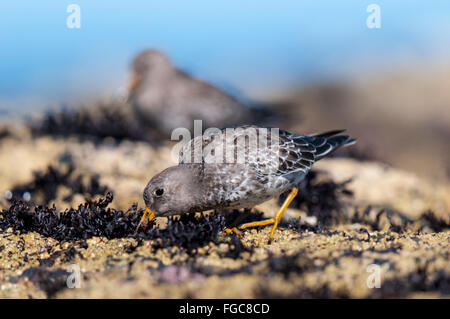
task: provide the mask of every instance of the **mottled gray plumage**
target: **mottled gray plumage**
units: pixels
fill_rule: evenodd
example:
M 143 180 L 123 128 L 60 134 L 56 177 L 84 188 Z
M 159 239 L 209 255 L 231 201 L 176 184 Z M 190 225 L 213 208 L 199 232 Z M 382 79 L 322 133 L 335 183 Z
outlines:
M 194 78 L 175 68 L 164 54 L 155 50 L 146 50 L 139 54 L 135 59 L 132 66 L 133 72 L 133 78 L 129 93 L 129 100 L 139 120 L 158 129 L 166 134 L 171 134 L 172 130 L 179 127 L 192 129 L 194 120 L 202 120 L 203 127 L 223 127 L 237 125 L 248 122 L 251 116 L 251 111 L 233 98 L 217 88 L 203 81 Z
M 144 199 L 147 207 L 154 212 L 156 216 L 165 216 L 202 211 L 219 208 L 250 208 L 282 193 L 298 185 L 316 161 L 329 154 L 341 146 L 353 144 L 355 140 L 345 135 L 337 135 L 344 131 L 335 131 L 309 136 L 298 135 L 280 130 L 250 126 L 242 126 L 233 130 L 225 129 L 194 138 L 180 152 L 179 165 L 168 168 L 151 179 L 144 191 Z M 194 150 L 201 146 L 202 150 L 197 157 Z

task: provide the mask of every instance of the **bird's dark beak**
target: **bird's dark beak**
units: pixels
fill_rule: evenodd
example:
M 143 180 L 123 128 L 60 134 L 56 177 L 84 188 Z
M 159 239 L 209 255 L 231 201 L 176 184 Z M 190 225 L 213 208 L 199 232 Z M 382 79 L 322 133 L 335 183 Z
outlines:
M 125 100 L 129 103 L 131 100 L 134 91 L 140 83 L 141 81 L 141 76 L 140 76 L 135 72 L 133 72 L 131 80 L 128 88 L 127 95 Z
M 151 210 L 148 208 L 147 207 L 144 211 L 144 213 L 136 229 L 136 232 L 144 221 L 145 223 L 147 219 L 148 219 L 147 223 L 152 221 L 155 217 L 155 213 Z

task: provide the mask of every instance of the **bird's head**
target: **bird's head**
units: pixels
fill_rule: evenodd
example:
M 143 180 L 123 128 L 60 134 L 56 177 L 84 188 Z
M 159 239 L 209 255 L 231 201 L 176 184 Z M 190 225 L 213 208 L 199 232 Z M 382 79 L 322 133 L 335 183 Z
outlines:
M 146 206 L 153 217 L 163 216 L 180 215 L 186 213 L 194 212 L 198 204 L 198 196 L 201 192 L 201 186 L 198 179 L 199 175 L 199 169 L 194 165 L 178 165 L 166 169 L 152 178 L 147 185 L 144 190 L 143 196 Z
M 134 77 L 132 82 L 132 86 L 136 78 L 143 79 L 151 75 L 159 75 L 173 68 L 172 67 L 171 63 L 167 56 L 161 52 L 156 50 L 145 50 L 138 55 L 134 60 L 132 64 L 132 70 Z
M 132 100 L 134 96 L 141 86 L 146 86 L 142 83 L 158 83 L 163 82 L 165 78 L 169 77 L 173 70 L 172 64 L 166 55 L 159 51 L 155 50 L 146 50 L 137 55 L 133 61 L 131 69 L 131 77 L 128 89 L 128 101 Z

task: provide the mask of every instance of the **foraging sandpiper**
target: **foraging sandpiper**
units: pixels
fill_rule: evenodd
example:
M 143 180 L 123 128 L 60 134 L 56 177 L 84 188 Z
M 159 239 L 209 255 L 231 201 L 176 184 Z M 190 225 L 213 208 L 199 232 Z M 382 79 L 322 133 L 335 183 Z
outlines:
M 271 238 L 284 212 L 298 192 L 298 185 L 306 175 L 314 163 L 342 146 L 354 144 L 355 140 L 346 135 L 339 135 L 344 130 L 337 130 L 309 136 L 299 135 L 276 129 L 253 126 L 243 126 L 237 128 L 217 130 L 209 134 L 204 134 L 193 139 L 183 147 L 180 153 L 179 165 L 168 168 L 152 178 L 145 188 L 143 196 L 147 207 L 139 225 L 146 220 L 161 216 L 170 216 L 221 208 L 244 208 L 244 212 L 227 232 L 258 226 L 273 225 L 270 234 Z M 284 203 L 272 219 L 238 225 L 249 213 L 251 208 L 281 194 L 287 190 L 291 190 Z

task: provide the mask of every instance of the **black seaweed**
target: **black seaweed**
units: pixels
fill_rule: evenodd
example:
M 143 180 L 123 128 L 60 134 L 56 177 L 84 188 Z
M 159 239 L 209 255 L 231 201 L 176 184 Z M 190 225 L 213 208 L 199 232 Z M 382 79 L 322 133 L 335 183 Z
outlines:
M 373 293 L 369 294 L 369 298 L 398 298 L 407 297 L 412 292 L 438 292 L 444 295 L 450 294 L 450 273 L 445 267 L 438 269 L 430 269 L 430 261 L 428 261 L 423 265 L 418 265 L 415 270 L 402 277 L 399 277 L 383 281 L 382 285 L 377 289 L 373 289 Z
M 104 195 L 107 191 L 107 187 L 99 183 L 99 175 L 94 175 L 89 178 L 87 183 L 83 182 L 83 175 L 74 176 L 74 165 L 70 163 L 65 171 L 61 168 L 50 165 L 46 171 L 37 171 L 33 172 L 33 178 L 30 182 L 23 184 L 14 186 L 11 191 L 12 195 L 11 201 L 22 198 L 25 192 L 29 192 L 34 203 L 38 197 L 38 204 L 46 205 L 52 200 L 56 199 L 58 187 L 65 186 L 71 190 L 70 194 L 63 198 L 63 201 L 70 202 L 75 194 L 83 194 L 81 195 L 92 197 L 96 195 Z
M 0 128 L 0 140 L 8 137 L 12 136 L 12 135 L 10 131 L 7 127 L 4 127 Z
M 129 107 L 128 105 L 104 104 L 91 106 L 92 108 L 84 108 L 72 109 L 64 108 L 60 110 L 48 112 L 43 119 L 35 120 L 28 124 L 33 136 L 38 136 L 47 135 L 66 138 L 72 136 L 76 136 L 83 140 L 87 139 L 96 141 L 100 141 L 107 137 L 111 137 L 119 141 L 126 139 L 137 141 L 143 141 L 155 144 L 161 136 L 155 131 L 143 126 L 140 122 L 126 116 L 122 109 Z
M 67 287 L 66 283 L 69 273 L 62 269 L 49 270 L 45 267 L 40 266 L 38 267 L 32 267 L 27 269 L 21 274 L 20 278 L 27 278 L 36 285 L 47 294 L 47 298 L 51 298 L 59 291 Z
M 383 229 L 382 220 L 383 216 L 388 223 L 390 231 L 401 233 L 406 231 L 409 229 L 415 229 L 419 232 L 421 232 L 428 228 L 435 232 L 441 232 L 450 229 L 450 222 L 447 221 L 435 215 L 435 213 L 430 210 L 423 212 L 418 218 L 414 219 L 409 218 L 406 214 L 403 213 L 390 208 L 383 207 L 378 209 L 375 215 L 370 213 L 376 208 L 369 205 L 362 211 L 356 210 L 350 220 L 353 223 L 357 223 L 370 226 L 373 230 L 378 231 Z
M 167 227 L 163 229 L 158 228 L 153 222 L 136 230 L 144 209 L 138 209 L 137 205 L 133 205 L 126 212 L 107 207 L 113 200 L 112 193 L 107 193 L 106 197 L 95 201 L 88 201 L 84 204 L 79 205 L 77 209 L 71 208 L 59 213 L 54 205 L 50 207 L 36 206 L 32 209 L 22 201 L 14 201 L 9 209 L 5 209 L 0 212 L 0 229 L 4 230 L 11 227 L 14 231 L 27 232 L 37 232 L 47 237 L 51 237 L 63 242 L 82 240 L 95 236 L 104 237 L 110 239 L 132 237 L 140 240 L 145 239 L 154 240 L 153 246 L 155 249 L 175 246 L 185 249 L 190 252 L 194 252 L 198 247 L 202 247 L 211 242 L 217 243 L 225 241 L 219 234 L 225 227 L 225 218 L 222 214 L 214 213 L 203 216 L 189 214 L 174 218 L 169 218 Z M 232 240 L 229 245 L 234 245 L 231 254 L 238 253 L 244 249 Z

